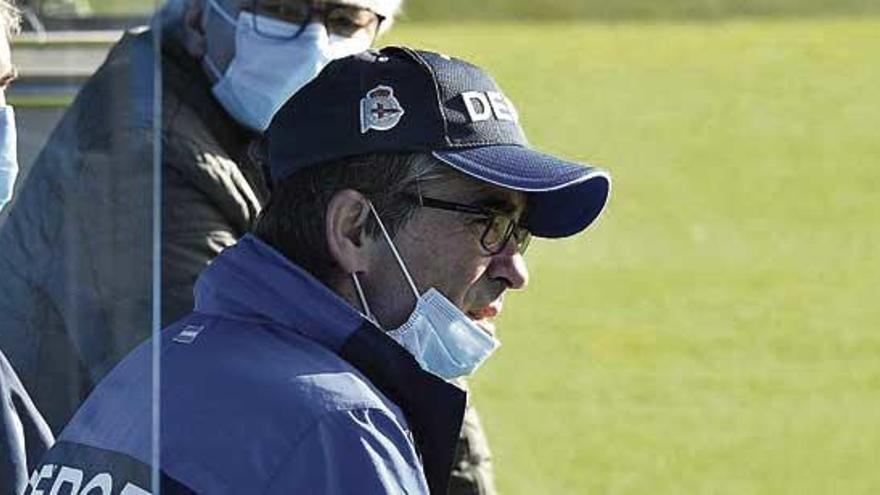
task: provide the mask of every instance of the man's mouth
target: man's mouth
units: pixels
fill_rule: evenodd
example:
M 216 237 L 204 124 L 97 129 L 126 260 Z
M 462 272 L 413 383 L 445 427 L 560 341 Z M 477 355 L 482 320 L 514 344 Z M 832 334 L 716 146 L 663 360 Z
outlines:
M 467 314 L 474 320 L 480 320 L 490 318 L 494 318 L 500 311 L 500 304 L 493 303 L 474 310 L 470 310 Z
M 495 324 L 493 320 L 501 311 L 501 302 L 495 302 L 493 303 L 467 312 L 468 317 L 474 321 L 479 327 L 491 335 L 495 336 Z

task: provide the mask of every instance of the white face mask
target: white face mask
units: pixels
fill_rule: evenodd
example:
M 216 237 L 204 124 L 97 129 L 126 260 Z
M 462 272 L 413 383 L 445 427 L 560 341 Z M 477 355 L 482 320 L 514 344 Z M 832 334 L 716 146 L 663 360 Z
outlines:
M 411 353 L 425 370 L 448 380 L 472 374 L 500 345 L 499 341 L 478 326 L 450 301 L 434 288 L 430 288 L 425 294 L 420 295 L 402 259 L 384 225 L 371 203 L 370 208 L 404 275 L 416 299 L 416 307 L 405 323 L 396 329 L 387 332 L 388 335 Z M 356 274 L 352 272 L 352 277 L 367 318 L 377 323 L 370 310 Z
M 310 23 L 297 37 L 292 38 L 302 26 L 273 18 L 241 11 L 236 21 L 213 0 L 209 0 L 209 6 L 235 28 L 235 53 L 225 72 L 221 73 L 217 66 L 207 55 L 204 59 L 205 64 L 218 80 L 211 90 L 225 109 L 241 124 L 260 133 L 267 129 L 274 115 L 288 99 L 317 76 L 330 61 L 367 50 L 373 41 L 366 30 L 349 38 L 329 34 L 322 23 Z M 257 33 L 255 22 L 260 25 Z
M 17 158 L 16 126 L 14 112 L 12 106 L 2 106 L 0 109 L 0 210 L 10 200 L 12 195 L 19 168 Z

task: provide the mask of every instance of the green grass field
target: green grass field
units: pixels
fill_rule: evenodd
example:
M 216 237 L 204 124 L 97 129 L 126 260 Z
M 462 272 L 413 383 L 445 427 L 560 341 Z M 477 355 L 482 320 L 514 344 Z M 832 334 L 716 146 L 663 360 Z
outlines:
M 501 323 L 504 346 L 473 381 L 475 396 L 494 449 L 499 488 L 506 494 L 872 494 L 880 491 L 880 473 L 876 468 L 880 446 L 880 307 L 875 286 L 880 280 L 878 217 L 880 210 L 880 63 L 880 19 L 816 19 L 691 23 L 402 25 L 384 42 L 404 42 L 461 56 L 490 68 L 518 106 L 534 145 L 607 167 L 616 179 L 608 213 L 587 234 L 573 240 L 536 242 L 528 256 L 533 281 L 526 292 L 510 295 Z
M 457 20 L 468 18 L 476 20 L 497 19 L 542 19 L 546 20 L 563 19 L 665 19 L 676 18 L 697 19 L 728 18 L 732 16 L 807 16 L 812 15 L 880 13 L 880 3 L 876 0 L 836 0 L 832 2 L 824 0 L 668 0 L 658 1 L 636 0 L 460 0 L 404 0 L 404 14 L 406 18 L 418 20 Z
M 443 19 L 452 20 L 471 19 L 482 21 L 489 19 L 567 19 L 578 18 L 599 19 L 722 18 L 745 15 L 780 16 L 796 15 L 859 14 L 880 12 L 880 3 L 876 0 L 750 0 L 666 0 L 653 2 L 645 0 L 616 0 L 612 2 L 599 0 L 404 0 L 403 14 L 405 19 L 424 21 Z M 146 13 L 165 0 L 44 0 L 47 4 L 73 1 L 95 12 L 115 14 Z

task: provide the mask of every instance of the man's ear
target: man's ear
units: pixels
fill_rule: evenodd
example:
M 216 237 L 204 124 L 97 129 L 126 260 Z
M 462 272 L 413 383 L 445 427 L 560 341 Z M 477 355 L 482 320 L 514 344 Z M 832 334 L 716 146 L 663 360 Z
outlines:
M 350 189 L 346 189 L 335 194 L 330 201 L 325 214 L 326 240 L 331 256 L 346 273 L 363 272 L 368 268 L 370 256 L 370 244 L 367 240 L 365 229 L 370 213 L 366 198 L 360 192 Z
M 186 0 L 185 8 L 183 18 L 183 35 L 184 47 L 188 54 L 196 59 L 200 59 L 204 56 L 206 48 L 206 40 L 202 22 L 205 0 Z

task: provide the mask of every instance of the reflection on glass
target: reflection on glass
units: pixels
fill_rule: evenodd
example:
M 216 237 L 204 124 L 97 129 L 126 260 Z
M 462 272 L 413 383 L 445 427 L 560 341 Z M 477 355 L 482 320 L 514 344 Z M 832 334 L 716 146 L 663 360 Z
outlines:
M 0 215 L 0 347 L 9 362 L 3 365 L 4 392 L 9 368 L 20 378 L 18 397 L 32 397 L 4 402 L 22 419 L 29 490 L 48 493 L 87 492 L 96 487 L 107 488 L 99 474 L 110 470 L 101 464 L 101 439 L 89 435 L 113 431 L 111 423 L 70 422 L 76 411 L 86 415 L 91 403 L 127 399 L 127 408 L 140 404 L 136 410 L 115 410 L 118 415 L 134 415 L 145 431 L 126 435 L 137 447 L 128 452 L 133 458 L 130 493 L 148 493 L 151 483 L 149 465 L 155 444 L 151 430 L 154 403 L 158 404 L 152 385 L 153 360 L 147 360 L 142 380 L 128 387 L 130 397 L 102 397 L 97 384 L 131 351 L 147 339 L 160 324 L 154 316 L 154 267 L 158 258 L 156 228 L 159 185 L 154 165 L 160 155 L 155 104 L 162 102 L 153 79 L 159 74 L 151 31 L 124 29 L 147 21 L 151 4 L 142 2 L 91 2 L 87 0 L 49 0 L 22 3 L 22 33 L 14 38 L 12 53 L 20 76 L 9 89 L 8 100 L 15 109 L 18 126 L 20 171 L 12 199 Z M 40 458 L 46 446 L 27 424 L 40 414 L 60 441 Z M 6 494 L 6 472 L 0 462 L 0 490 Z M 93 401 L 83 402 L 94 390 Z
M 0 344 L 59 440 L 32 466 L 29 493 L 120 493 L 127 495 L 162 493 L 218 493 L 228 477 L 237 483 L 249 483 L 267 464 L 246 449 L 252 430 L 218 431 L 211 415 L 222 411 L 226 420 L 265 413 L 253 400 L 233 398 L 219 406 L 199 395 L 210 387 L 219 398 L 240 376 L 218 377 L 210 365 L 200 367 L 197 352 L 181 359 L 181 349 L 202 343 L 198 314 L 181 321 L 194 307 L 193 289 L 197 278 L 214 257 L 249 232 L 269 195 L 259 134 L 277 109 L 333 59 L 363 51 L 374 40 L 384 16 L 391 16 L 398 3 L 388 2 L 383 13 L 335 5 L 308 9 L 310 36 L 266 39 L 265 22 L 285 22 L 261 10 L 255 22 L 246 24 L 228 1 L 170 2 L 150 28 L 123 29 L 149 20 L 140 7 L 129 2 L 57 0 L 26 4 L 25 31 L 14 47 L 22 75 L 9 96 L 22 112 L 22 174 L 13 201 L 0 218 Z M 267 428 L 252 420 L 249 427 L 265 429 L 256 449 L 273 448 L 281 428 Z M 211 440 L 217 436 L 242 449 L 217 460 Z M 160 462 L 166 449 L 191 462 L 186 466 Z M 158 334 L 159 328 L 180 320 L 170 333 Z M 213 362 L 225 361 L 225 350 L 211 354 Z M 196 14 L 182 10 L 192 5 L 205 8 Z M 260 387 L 238 387 L 259 395 Z M 158 424 L 161 417 L 185 419 Z M 285 416 L 282 422 L 288 433 L 293 430 Z

